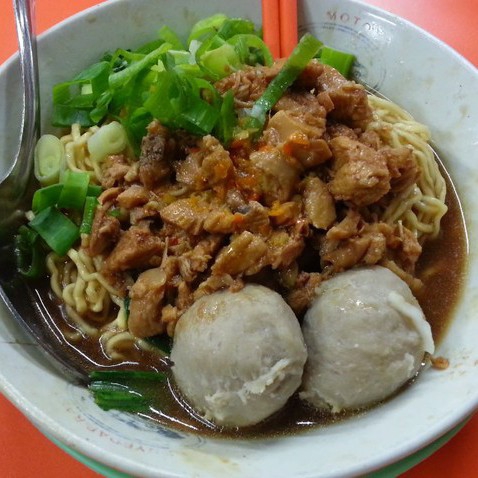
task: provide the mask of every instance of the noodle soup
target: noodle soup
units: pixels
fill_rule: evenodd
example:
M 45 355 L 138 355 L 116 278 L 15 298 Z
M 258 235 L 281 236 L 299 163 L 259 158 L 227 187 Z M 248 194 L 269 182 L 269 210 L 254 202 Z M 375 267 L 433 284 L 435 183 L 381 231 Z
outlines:
M 433 338 L 438 341 L 459 294 L 465 254 L 464 227 L 458 214 L 458 203 L 429 143 L 430 132 L 395 103 L 370 93 L 319 58 L 308 60 L 277 96 L 277 78 L 290 74 L 289 60 L 274 63 L 258 36 L 249 33 L 251 59 L 231 73 L 230 65 L 220 73 L 201 64 L 167 66 L 168 43 L 148 44 L 132 54 L 119 49 L 79 75 L 79 95 L 69 92 L 70 82 L 56 85 L 54 123 L 67 126 L 70 109 L 82 123 L 72 123 L 64 136 L 43 135 L 36 148 L 36 176 L 43 187 L 35 193 L 28 223 L 53 250 L 45 257 L 51 291 L 38 287 L 34 293 L 54 295 L 47 316 L 73 354 L 86 357 L 86 369 L 107 368 L 150 370 L 167 374 L 167 384 L 145 393 L 153 400 L 142 413 L 166 425 L 236 436 L 239 428 L 246 436 L 277 434 L 325 423 L 378 404 L 414 380 L 425 363 L 444 368 L 447 360 L 433 356 Z M 391 281 L 383 306 L 367 302 L 372 289 L 350 306 L 352 316 L 365 313 L 359 335 L 346 339 L 351 318 L 345 318 L 340 342 L 354 341 L 365 362 L 352 351 L 350 361 L 365 369 L 364 381 L 378 382 L 377 391 L 357 398 L 326 401 L 317 387 L 312 354 L 316 332 L 305 332 L 324 286 L 349 270 L 368 271 L 371 288 L 387 269 Z M 213 321 L 209 318 L 192 330 L 193 342 L 177 346 L 176 325 L 196 320 L 198 302 L 213 312 L 225 306 L 224 320 L 259 323 L 258 328 L 280 334 L 279 319 L 260 325 L 268 314 L 267 309 L 254 320 L 242 294 L 258 286 L 256 307 L 266 299 L 266 290 L 273 290 L 277 318 L 291 313 L 295 351 L 282 351 L 270 369 L 256 360 L 251 370 L 239 372 L 243 352 L 225 352 L 224 362 L 232 377 L 253 376 L 252 382 L 263 380 L 258 372 L 267 374 L 264 391 L 255 396 L 248 381 L 230 384 L 228 377 L 218 390 L 202 390 L 203 383 L 214 383 L 221 371 L 209 372 L 201 364 L 196 376 L 205 373 L 197 392 L 192 391 L 190 368 L 218 352 L 228 333 L 224 327 L 208 332 L 204 358 L 193 354 L 202 347 L 199 337 Z M 216 15 L 194 26 L 189 41 L 198 43 L 200 24 L 212 39 L 231 28 L 253 29 L 251 22 Z M 146 102 L 139 109 L 122 90 L 89 91 L 105 70 L 111 85 L 128 78 L 126 86 L 142 89 Z M 403 359 L 402 373 L 395 369 L 390 385 L 369 373 L 375 353 L 378 361 L 395 366 Z M 165 95 L 193 95 L 173 117 L 160 97 L 162 87 Z M 429 299 L 444 268 L 452 272 L 440 285 L 443 291 L 438 309 Z M 359 374 L 336 362 L 331 369 L 345 377 L 345 396 L 355 386 L 346 382 Z M 276 95 L 262 121 L 250 113 L 271 95 Z M 139 75 L 132 56 L 139 55 L 143 63 L 154 55 L 158 62 Z M 442 263 L 419 258 L 426 249 L 447 251 Z M 194 106 L 217 118 L 209 125 L 191 117 Z M 255 335 L 245 333 L 243 349 L 278 345 L 268 337 L 259 345 L 248 345 Z M 367 336 L 378 333 L 384 341 L 382 349 L 372 354 Z M 247 414 L 274 396 L 277 402 L 253 419 Z M 199 402 L 213 394 L 230 397 L 218 406 Z M 381 355 L 403 339 L 404 343 L 396 358 Z M 54 153 L 58 166 L 54 173 L 41 164 Z M 57 221 L 63 233 L 50 234 L 43 225 Z M 235 299 L 245 301 L 241 311 L 226 311 Z M 297 53 L 316 41 L 306 35 L 298 46 Z M 381 331 L 382 323 L 394 316 L 391 332 Z M 283 397 L 267 390 L 270 385 L 288 390 Z M 376 326 L 366 325 L 376 313 L 385 314 Z M 280 363 L 288 364 L 275 377 L 267 375 Z M 237 387 L 245 387 L 237 406 L 233 405 Z M 89 111 L 83 106 L 90 95 L 97 95 Z M 342 313 L 349 298 L 345 295 L 338 310 L 332 314 Z M 442 221 L 449 207 L 454 211 L 451 220 Z M 329 358 L 326 354 L 319 357 L 321 371 Z M 448 258 L 454 236 L 454 260 Z M 79 212 L 75 195 L 83 195 Z M 302 379 L 306 354 L 305 339 L 309 356 Z M 94 116 L 99 124 L 88 126 Z M 79 231 L 69 233 L 77 222 Z

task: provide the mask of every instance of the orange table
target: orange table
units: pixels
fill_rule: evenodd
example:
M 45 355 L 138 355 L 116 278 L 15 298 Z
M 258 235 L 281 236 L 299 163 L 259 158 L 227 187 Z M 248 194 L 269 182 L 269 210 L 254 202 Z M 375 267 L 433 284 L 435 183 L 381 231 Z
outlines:
M 33 427 L 4 397 L 0 395 L 0 476 L 7 478 L 62 478 L 66 475 L 70 478 L 93 478 L 99 476 L 61 450 Z M 476 18 L 478 14 L 478 0 L 367 0 L 371 4 L 376 5 L 410 20 L 444 41 L 459 52 L 478 67 L 478 30 L 476 26 Z M 457 478 L 478 476 L 478 415 L 475 415 L 455 437 L 437 452 L 411 470 L 402 475 L 402 478 Z M 41 32 L 67 17 L 99 2 L 94 0 L 37 0 L 37 18 L 38 32 Z M 0 64 L 16 51 L 16 41 L 11 0 L 0 0 Z

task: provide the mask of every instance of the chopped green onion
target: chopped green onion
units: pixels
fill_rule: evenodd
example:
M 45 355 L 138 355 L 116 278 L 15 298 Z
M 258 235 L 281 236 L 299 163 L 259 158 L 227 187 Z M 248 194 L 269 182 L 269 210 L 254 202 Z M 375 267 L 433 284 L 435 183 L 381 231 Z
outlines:
M 95 64 L 83 71 L 72 80 L 55 85 L 53 89 L 53 102 L 54 108 L 52 122 L 53 126 L 68 126 L 74 123 L 78 123 L 82 126 L 90 126 L 94 124 L 89 116 L 89 112 L 94 106 L 96 101 L 104 91 L 108 89 L 108 81 L 111 69 L 109 62 L 103 61 Z
M 64 256 L 73 245 L 79 237 L 79 229 L 70 219 L 54 207 L 48 207 L 39 213 L 29 222 L 29 226 L 33 229 L 43 238 L 50 248 L 60 256 Z
M 319 59 L 321 63 L 328 65 L 334 68 L 341 73 L 344 77 L 349 78 L 352 66 L 355 60 L 355 56 L 351 54 L 338 50 L 326 46 L 322 46 L 319 52 Z
M 166 381 L 165 374 L 158 372 L 138 371 L 102 370 L 90 372 L 90 380 L 89 389 L 92 393 L 95 401 L 102 409 L 107 410 L 115 409 L 123 411 L 134 412 L 138 412 L 147 410 L 151 402 L 149 386 L 153 383 L 162 383 Z
M 109 155 L 120 153 L 127 147 L 127 136 L 124 127 L 117 121 L 113 121 L 103 125 L 87 139 L 87 144 L 89 153 L 92 160 L 99 162 Z
M 170 44 L 172 49 L 177 50 L 184 50 L 185 48 L 182 42 L 177 34 L 168 26 L 164 25 L 159 31 L 158 35 L 160 39 L 166 43 Z
M 183 74 L 180 74 L 173 71 L 163 71 L 158 74 L 158 83 L 155 85 L 156 89 L 151 95 L 145 103 L 145 108 L 164 125 L 173 128 L 182 128 L 195 134 L 202 135 L 210 133 L 214 127 L 219 115 L 219 111 L 206 101 L 200 97 L 200 92 L 193 82 Z
M 92 229 L 93 222 L 97 204 L 98 206 L 98 201 L 96 197 L 92 196 L 87 196 L 85 200 L 83 214 L 82 222 L 81 222 L 79 230 L 80 234 L 90 234 Z
M 307 32 L 301 39 L 293 51 L 276 77 L 271 81 L 262 95 L 255 103 L 250 111 L 248 117 L 249 123 L 245 126 L 252 130 L 261 131 L 265 123 L 267 114 L 270 110 L 282 96 L 287 89 L 295 80 L 304 69 L 312 58 L 317 54 L 322 43 Z
M 14 252 L 17 270 L 24 276 L 30 278 L 38 278 L 44 274 L 45 268 L 44 254 L 40 243 L 38 233 L 32 229 L 26 226 L 21 226 L 14 240 Z
M 141 141 L 145 134 L 147 125 L 155 118 L 170 128 L 183 129 L 193 134 L 202 135 L 213 132 L 227 138 L 231 135 L 226 133 L 224 116 L 232 125 L 228 102 L 224 103 L 210 80 L 217 80 L 245 66 L 258 64 L 271 65 L 273 60 L 269 50 L 252 21 L 239 18 L 230 18 L 223 14 L 217 14 L 197 22 L 192 28 L 186 46 L 175 32 L 168 27 L 163 27 L 158 33 L 158 38 L 134 50 L 117 49 L 114 53 L 104 55 L 102 59 L 76 76 L 73 80 L 56 85 L 54 89 L 54 125 L 65 126 L 78 122 L 82 127 L 97 124 L 106 119 L 116 119 L 125 129 L 129 144 L 135 152 L 139 153 Z M 264 124 L 267 111 L 293 80 L 302 56 L 307 54 L 307 46 L 303 44 L 300 50 L 291 56 L 287 70 L 282 74 L 283 89 L 276 87 L 276 95 L 272 95 L 270 90 L 255 106 L 250 114 L 247 129 L 259 131 Z M 207 88 L 199 83 L 199 79 L 208 84 Z
M 150 67 L 157 62 L 161 55 L 165 54 L 171 48 L 171 44 L 165 43 L 160 46 L 155 50 L 147 54 L 140 60 L 134 63 L 131 63 L 127 68 L 112 74 L 109 78 L 109 84 L 111 88 L 116 89 L 121 87 L 143 70 Z
M 61 192 L 63 188 L 63 184 L 58 183 L 36 190 L 33 196 L 32 203 L 32 209 L 35 214 L 50 206 L 56 205 L 60 196 Z
M 136 51 L 127 50 L 120 48 L 115 51 L 115 52 L 110 61 L 110 66 L 113 61 L 115 64 L 118 59 L 123 60 L 122 67 L 117 69 L 116 71 L 122 70 L 132 63 L 137 62 L 143 59 L 147 53 Z M 164 43 L 162 40 L 158 47 Z
M 171 69 L 182 66 L 187 65 L 193 66 L 190 63 L 192 58 L 191 53 L 187 51 L 183 50 L 169 50 L 166 54 L 164 63 L 167 69 Z
M 144 107 L 138 107 L 127 116 L 122 119 L 122 123 L 126 130 L 129 138 L 137 155 L 139 152 L 139 146 L 143 137 L 146 133 L 146 129 L 148 125 L 152 120 L 152 116 L 150 112 Z
M 122 214 L 122 212 L 120 208 L 113 208 L 108 210 L 107 215 L 115 218 L 119 218 Z
M 108 108 L 113 98 L 113 94 L 111 90 L 106 90 L 99 96 L 94 106 L 89 113 L 89 117 L 93 123 L 98 124 L 107 114 Z
M 218 30 L 217 35 L 227 40 L 236 35 L 241 34 L 253 34 L 258 38 L 257 34 L 255 32 L 255 26 L 253 22 L 249 20 L 240 18 L 227 18 L 221 25 Z
M 210 79 L 214 80 L 218 80 L 240 69 L 245 65 L 254 65 L 261 63 L 269 66 L 273 63 L 273 59 L 269 49 L 260 37 L 255 34 L 249 33 L 238 33 L 226 39 L 218 33 L 205 39 L 195 53 L 196 62 Z
M 218 80 L 241 68 L 242 65 L 239 57 L 233 45 L 228 43 L 224 43 L 217 48 L 202 52 L 202 47 L 199 48 L 196 56 L 199 66 L 206 72 L 208 76 L 214 80 Z
M 89 184 L 87 190 L 87 196 L 90 196 L 97 197 L 101 194 L 103 189 L 102 188 L 101 186 L 93 184 Z
M 168 27 L 162 27 L 158 33 L 158 38 L 133 51 L 118 49 L 112 54 L 107 54 L 98 62 L 83 71 L 72 80 L 58 84 L 54 88 L 54 125 L 67 126 L 78 122 L 82 127 L 97 124 L 107 118 L 114 118 L 122 124 L 125 129 L 131 147 L 137 154 L 147 126 L 155 117 L 171 128 L 180 128 L 197 135 L 208 134 L 213 130 L 221 113 L 222 102 L 210 81 L 207 88 L 194 84 L 202 78 L 218 79 L 248 64 L 271 64 L 271 55 L 251 20 L 230 18 L 222 14 L 217 14 L 196 23 L 192 29 L 186 47 L 176 33 Z M 181 75 L 180 81 L 177 77 L 165 78 L 164 72 Z M 167 92 L 162 99 L 162 91 Z
M 109 387 L 107 383 L 105 386 L 99 383 L 95 386 L 90 385 L 90 389 L 93 394 L 95 402 L 99 407 L 106 411 L 114 409 L 129 412 L 137 412 L 146 411 L 148 408 L 148 401 L 139 393 L 132 390 Z
M 90 374 L 90 380 L 93 380 L 89 384 L 88 388 L 93 391 L 101 391 L 105 392 L 114 391 L 112 392 L 121 391 L 127 391 L 128 387 L 125 385 L 113 382 L 109 382 L 108 380 L 100 379 L 92 379 Z
M 48 207 L 57 205 L 64 186 L 64 183 L 57 183 L 36 190 L 33 196 L 32 203 L 32 209 L 34 213 L 37 213 Z M 86 191 L 86 196 L 96 198 L 102 193 L 102 187 L 94 184 L 88 184 Z
M 224 95 L 220 111 L 220 115 L 214 131 L 217 138 L 226 146 L 228 146 L 232 139 L 237 122 L 234 106 L 234 94 L 233 90 L 230 90 Z
M 47 186 L 58 182 L 60 174 L 65 166 L 65 157 L 64 146 L 58 137 L 50 134 L 45 134 L 40 137 L 35 147 L 34 154 L 34 173 L 36 178 L 42 186 Z
M 135 49 L 136 53 L 147 54 L 154 50 L 155 50 L 165 42 L 162 38 L 158 38 L 144 44 L 136 50 Z M 127 66 L 127 63 L 123 62 L 119 62 L 117 59 L 117 65 L 115 71 L 120 71 L 118 70 L 122 69 Z
M 207 102 L 197 97 L 193 97 L 188 100 L 188 105 L 180 114 L 179 121 L 180 119 L 180 125 L 185 129 L 199 135 L 204 135 L 210 133 L 214 127 L 219 116 L 219 111 L 212 106 Z
M 85 200 L 88 189 L 89 179 L 89 174 L 85 172 L 81 172 L 66 170 L 64 177 L 63 187 L 57 202 L 59 208 L 73 209 L 82 210 L 84 205 Z
M 192 28 L 188 40 L 188 45 L 194 40 L 203 40 L 205 36 L 209 36 L 212 33 L 216 33 L 221 27 L 228 18 L 226 15 L 218 13 L 214 15 L 198 21 Z
M 76 123 L 83 127 L 89 127 L 94 125 L 89 113 L 89 109 L 80 109 L 76 106 L 68 105 L 69 104 L 54 103 L 54 111 L 52 117 L 52 125 L 56 127 L 66 127 Z
M 228 40 L 228 43 L 235 46 L 240 56 L 240 60 L 243 64 L 247 64 L 253 66 L 261 63 L 267 66 L 271 66 L 274 60 L 268 47 L 260 37 L 250 34 L 237 34 Z

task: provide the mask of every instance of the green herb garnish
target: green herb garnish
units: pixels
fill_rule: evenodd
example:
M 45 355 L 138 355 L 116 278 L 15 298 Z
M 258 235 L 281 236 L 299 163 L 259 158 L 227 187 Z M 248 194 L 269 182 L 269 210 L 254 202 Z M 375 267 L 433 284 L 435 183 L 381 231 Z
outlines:
M 153 401 L 154 389 L 154 384 L 166 382 L 166 377 L 164 373 L 158 372 L 140 371 L 102 370 L 91 372 L 89 376 L 90 380 L 89 389 L 93 395 L 96 404 L 104 410 L 109 410 L 113 409 L 130 412 L 143 412 L 148 410 Z

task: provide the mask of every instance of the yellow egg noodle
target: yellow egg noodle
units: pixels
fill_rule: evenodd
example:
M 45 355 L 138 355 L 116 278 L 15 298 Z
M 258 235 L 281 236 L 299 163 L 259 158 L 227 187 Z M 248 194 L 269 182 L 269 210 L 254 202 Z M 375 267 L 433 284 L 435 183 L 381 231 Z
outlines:
M 368 129 L 376 132 L 386 144 L 395 147 L 407 145 L 411 147 L 420 170 L 420 175 L 416 183 L 400 193 L 390 202 L 380 219 L 391 224 L 401 223 L 417 235 L 418 241 L 423 242 L 427 237 L 436 238 L 440 229 L 440 222 L 447 209 L 445 202 L 446 190 L 446 184 L 437 164 L 434 153 L 429 143 L 430 133 L 426 126 L 414 120 L 412 116 L 395 103 L 373 95 L 369 95 L 369 101 L 374 113 L 374 120 L 369 124 Z
M 94 182 L 98 182 L 101 175 L 101 169 L 99 164 L 91 158 L 87 147 L 88 139 L 96 132 L 100 129 L 98 126 L 93 126 L 82 132 L 79 124 L 73 124 L 70 133 L 61 137 L 60 139 L 64 146 L 67 168 L 73 171 L 84 171 L 89 173 Z

